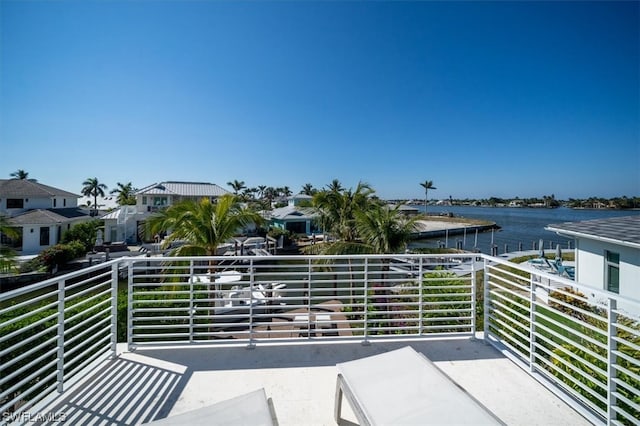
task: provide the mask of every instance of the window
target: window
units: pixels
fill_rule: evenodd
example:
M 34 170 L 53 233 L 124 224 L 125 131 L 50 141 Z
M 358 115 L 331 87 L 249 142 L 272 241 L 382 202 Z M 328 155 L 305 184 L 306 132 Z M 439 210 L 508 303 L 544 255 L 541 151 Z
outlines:
M 609 252 L 611 251 L 605 251 L 605 281 L 607 285 L 607 290 L 615 293 L 619 293 L 619 269 L 620 257 L 619 253 Z
M 66 207 L 66 199 L 67 198 L 63 199 L 63 207 Z
M 154 197 L 153 200 L 153 205 L 156 206 L 165 206 L 168 204 L 168 200 L 167 197 Z
M 53 207 L 56 208 L 57 206 L 57 199 L 54 198 L 53 201 Z
M 143 205 L 147 205 L 147 198 L 148 197 L 144 196 L 142 198 L 142 203 Z
M 22 199 L 14 199 L 8 198 L 7 201 L 7 209 L 17 208 L 20 209 L 24 208 L 24 200 Z
M 50 245 L 50 231 L 49 227 L 41 227 L 40 230 L 40 245 L 42 246 L 46 246 Z

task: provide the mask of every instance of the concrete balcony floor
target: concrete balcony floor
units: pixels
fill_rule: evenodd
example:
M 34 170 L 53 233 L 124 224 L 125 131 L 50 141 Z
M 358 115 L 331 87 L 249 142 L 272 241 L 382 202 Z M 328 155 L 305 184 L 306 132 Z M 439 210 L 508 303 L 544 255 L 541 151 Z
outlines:
M 116 359 L 109 361 L 93 376 L 61 396 L 45 412 L 63 413 L 68 424 L 110 424 L 127 425 L 140 424 L 196 409 L 259 389 L 264 388 L 279 425 L 336 425 L 333 417 L 337 370 L 336 363 L 357 359 L 410 345 L 430 359 L 450 377 L 508 425 L 590 425 L 588 421 L 483 340 L 471 340 L 467 338 L 444 338 L 435 340 L 392 342 L 374 342 L 367 347 L 357 343 L 334 343 L 296 344 L 273 346 L 262 344 L 251 350 L 241 347 L 203 347 L 140 349 L 134 352 L 123 352 Z M 346 400 L 343 404 L 343 418 L 356 422 Z

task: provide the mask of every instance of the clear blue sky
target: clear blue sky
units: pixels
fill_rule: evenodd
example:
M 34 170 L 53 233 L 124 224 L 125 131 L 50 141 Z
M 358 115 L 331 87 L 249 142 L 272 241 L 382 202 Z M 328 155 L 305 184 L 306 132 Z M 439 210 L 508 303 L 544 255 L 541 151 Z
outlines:
M 208 181 L 227 187 L 228 180 L 243 180 L 249 186 L 288 186 L 297 193 L 305 182 L 321 188 L 337 177 L 347 188 L 365 180 L 384 198 L 420 198 L 425 195 L 418 183 L 432 179 L 438 190 L 429 192 L 430 198 L 534 197 L 553 194 L 558 198 L 598 196 L 640 196 L 640 10 L 638 2 L 472 2 L 112 1 L 0 1 L 0 178 L 22 168 L 41 182 L 79 193 L 83 180 L 94 176 L 111 188 L 119 181 L 141 187 L 163 180 Z

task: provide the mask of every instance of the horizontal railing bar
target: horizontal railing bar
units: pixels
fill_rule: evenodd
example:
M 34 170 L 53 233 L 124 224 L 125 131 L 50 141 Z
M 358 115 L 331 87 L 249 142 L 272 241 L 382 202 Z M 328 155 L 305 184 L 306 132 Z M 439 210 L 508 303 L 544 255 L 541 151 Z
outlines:
M 15 370 L 7 376 L 0 378 L 0 384 L 4 383 L 9 380 L 41 362 L 45 359 L 57 353 L 57 348 L 54 347 L 48 351 L 38 354 L 38 357 L 25 364 L 21 367 Z M 21 360 L 27 357 L 20 357 L 20 361 Z
M 32 342 L 34 340 L 38 339 L 46 334 L 53 333 L 57 332 L 57 326 L 47 328 L 27 338 L 22 339 L 4 350 L 0 351 L 0 356 L 4 356 L 14 350 Z M 0 341 L 4 340 L 8 340 L 12 337 L 15 337 L 20 334 L 25 333 L 23 332 L 38 325 L 32 323 L 32 326 L 18 330 L 12 333 L 8 337 L 4 339 L 0 339 Z
M 71 284 L 65 284 L 65 291 L 70 291 L 88 284 L 92 284 L 95 286 L 94 282 L 105 278 L 109 278 L 111 273 L 111 269 L 109 268 L 103 272 L 95 276 L 91 276 L 85 279 L 75 283 Z M 108 279 L 98 285 L 104 285 L 109 283 Z
M 40 380 L 39 385 L 34 386 L 26 392 L 18 394 L 18 395 L 0 407 L 0 412 L 4 413 L 9 411 L 10 407 L 19 402 L 24 401 L 26 395 L 30 395 L 36 390 L 42 387 L 40 384 L 45 384 L 49 380 L 53 378 L 58 374 L 54 371 L 46 376 Z M 15 390 L 15 388 L 2 390 L 5 395 L 10 395 Z M 51 389 L 46 389 L 39 394 L 45 396 L 48 394 L 53 393 Z M 39 374 L 40 370 L 36 372 L 33 374 L 35 375 Z M 18 388 L 21 384 L 17 386 Z
M 57 336 L 53 336 L 37 345 L 33 347 L 27 351 L 19 355 L 14 357 L 3 364 L 4 369 L 7 369 L 16 363 L 22 360 L 39 351 L 48 345 L 51 345 L 55 343 L 57 339 Z M 14 345 L 11 347 L 6 350 L 10 352 L 17 349 Z M 2 383 L 4 379 L 0 379 L 0 383 Z

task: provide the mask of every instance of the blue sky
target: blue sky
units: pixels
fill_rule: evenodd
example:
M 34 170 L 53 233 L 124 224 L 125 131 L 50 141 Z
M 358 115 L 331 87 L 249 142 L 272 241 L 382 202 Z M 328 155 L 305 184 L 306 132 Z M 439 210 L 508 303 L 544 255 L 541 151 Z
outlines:
M 306 182 L 322 188 L 336 178 L 349 188 L 361 181 L 370 183 L 382 198 L 423 198 L 420 182 L 433 179 L 436 189 L 429 198 L 533 197 L 553 194 L 558 198 L 602 196 L 640 195 L 640 13 L 639 2 L 466 2 L 118 1 L 0 1 L 0 178 L 22 168 L 41 182 L 79 193 L 83 180 L 94 176 L 111 188 L 119 181 L 141 187 L 163 180 L 206 181 L 222 185 L 237 178 L 249 185 L 288 186 L 296 193 Z

